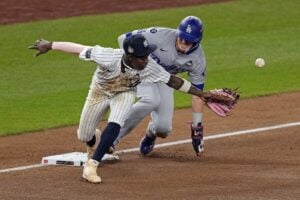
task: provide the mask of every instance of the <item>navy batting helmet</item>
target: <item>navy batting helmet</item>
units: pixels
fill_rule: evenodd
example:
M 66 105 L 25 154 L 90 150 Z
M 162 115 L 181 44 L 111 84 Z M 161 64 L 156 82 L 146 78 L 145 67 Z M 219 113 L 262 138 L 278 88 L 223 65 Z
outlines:
M 182 20 L 177 29 L 177 36 L 181 39 L 186 40 L 184 41 L 190 42 L 196 44 L 198 43 L 199 44 L 202 39 L 203 33 L 203 26 L 202 22 L 198 17 L 194 16 L 187 16 Z
M 123 42 L 123 49 L 124 49 L 126 54 L 132 55 L 136 57 L 142 57 L 147 56 L 151 53 L 156 50 L 157 46 L 154 44 L 149 44 L 145 37 L 141 34 L 135 34 L 133 35 L 129 35 L 128 38 L 127 36 Z

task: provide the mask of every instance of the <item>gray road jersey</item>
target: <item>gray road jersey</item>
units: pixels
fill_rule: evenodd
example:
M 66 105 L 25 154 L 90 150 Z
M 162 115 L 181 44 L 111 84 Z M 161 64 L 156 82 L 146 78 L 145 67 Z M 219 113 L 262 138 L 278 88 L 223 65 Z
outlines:
M 125 69 L 125 73 L 121 72 L 121 60 L 124 53 L 123 49 L 118 49 L 106 48 L 99 46 L 93 47 L 87 47 L 80 53 L 79 58 L 83 60 L 89 61 L 93 61 L 97 64 L 97 68 L 94 74 L 93 79 L 98 85 L 103 93 L 109 96 L 113 96 L 117 93 L 135 89 L 136 84 L 140 82 L 158 82 L 167 83 L 170 78 L 170 74 L 164 70 L 161 66 L 157 64 L 154 60 L 150 59 L 148 64 L 144 70 Z
M 133 33 L 140 33 L 144 35 L 150 44 L 155 44 L 159 47 L 150 55 L 154 60 L 172 74 L 182 73 L 183 72 L 187 72 L 191 79 L 191 82 L 196 85 L 204 83 L 205 76 L 206 62 L 204 53 L 202 49 L 201 44 L 197 49 L 191 53 L 187 55 L 188 54 L 181 54 L 177 52 L 175 48 L 176 36 L 176 30 L 174 29 L 158 27 L 152 27 L 147 29 L 137 30 L 133 31 Z M 119 36 L 119 44 L 121 44 L 126 35 Z

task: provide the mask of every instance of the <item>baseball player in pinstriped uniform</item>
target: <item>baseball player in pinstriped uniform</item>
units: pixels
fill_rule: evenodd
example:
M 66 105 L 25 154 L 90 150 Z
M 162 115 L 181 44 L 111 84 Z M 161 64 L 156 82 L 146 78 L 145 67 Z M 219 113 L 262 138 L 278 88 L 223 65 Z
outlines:
M 159 64 L 172 74 L 187 72 L 193 85 L 203 91 L 204 85 L 206 63 L 204 53 L 201 47 L 200 43 L 202 39 L 203 31 L 202 21 L 198 17 L 192 16 L 188 16 L 182 20 L 177 30 L 168 28 L 154 27 L 135 31 L 119 36 L 118 40 L 121 47 L 122 41 L 131 34 L 142 34 L 149 42 L 158 46 L 156 50 L 151 53 L 151 57 Z M 161 84 L 151 83 L 144 83 L 137 86 L 137 94 L 139 101 L 135 103 L 126 120 L 124 125 L 121 130 L 117 140 L 113 143 L 116 145 L 122 137 L 126 136 L 132 129 L 136 127 L 139 122 L 151 112 L 151 120 L 148 125 L 145 136 L 140 143 L 140 150 L 141 154 L 146 155 L 150 153 L 154 146 L 156 137 L 160 137 L 164 138 L 168 136 L 172 129 L 173 105 L 173 89 Z M 198 96 L 192 96 L 192 114 L 193 122 L 191 127 L 193 146 L 197 155 L 200 156 L 204 149 L 203 144 L 203 137 L 202 114 L 204 103 Z
M 78 133 L 78 139 L 86 143 L 89 148 L 96 147 L 93 156 L 89 158 L 84 167 L 82 177 L 86 180 L 93 183 L 101 183 L 101 178 L 97 174 L 97 168 L 102 158 L 117 137 L 126 117 L 134 102 L 136 87 L 139 83 L 148 83 L 166 84 L 171 87 L 178 90 L 205 98 L 210 97 L 210 93 L 205 93 L 192 86 L 190 82 L 170 74 L 166 71 L 152 59 L 148 55 L 155 50 L 157 46 L 149 43 L 143 35 L 137 34 L 126 38 L 123 43 L 123 49 L 115 49 L 98 46 L 93 47 L 69 42 L 49 42 L 45 40 L 38 40 L 35 45 L 29 48 L 38 50 L 37 55 L 46 53 L 51 49 L 79 55 L 79 58 L 88 61 L 92 61 L 97 64 L 97 68 L 93 76 L 88 95 L 81 115 Z M 97 137 L 96 132 L 96 128 L 103 116 L 110 107 L 111 111 L 107 125 L 102 133 L 99 145 L 96 144 Z

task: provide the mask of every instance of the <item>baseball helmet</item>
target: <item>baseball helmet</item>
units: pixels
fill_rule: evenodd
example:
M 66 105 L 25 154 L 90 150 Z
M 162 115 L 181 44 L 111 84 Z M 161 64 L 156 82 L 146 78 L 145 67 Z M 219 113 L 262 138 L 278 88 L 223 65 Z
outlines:
M 202 22 L 198 17 L 194 16 L 188 16 L 184 18 L 179 25 L 176 32 L 178 37 L 188 42 L 190 42 L 194 44 L 198 44 L 201 42 L 203 34 L 203 26 Z

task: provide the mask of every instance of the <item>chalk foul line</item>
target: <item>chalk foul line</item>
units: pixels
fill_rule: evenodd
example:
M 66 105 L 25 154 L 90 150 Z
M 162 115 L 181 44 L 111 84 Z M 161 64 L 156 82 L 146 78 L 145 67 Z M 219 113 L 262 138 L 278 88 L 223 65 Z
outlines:
M 287 128 L 296 126 L 300 126 L 300 122 L 294 122 L 292 123 L 282 124 L 278 125 L 263 127 L 261 128 L 251 129 L 239 131 L 224 133 L 214 135 L 206 136 L 205 135 L 204 140 L 208 140 L 221 138 L 246 134 L 252 134 L 260 132 L 268 131 L 278 129 Z M 0 173 L 5 173 L 9 172 L 25 170 L 35 168 L 39 168 L 45 166 L 49 166 L 47 165 L 39 164 L 35 164 L 33 165 L 23 166 L 11 168 L 4 169 L 0 170 Z M 187 140 L 183 140 L 177 141 L 164 143 L 158 144 L 155 145 L 155 148 L 160 148 L 165 147 L 182 144 L 189 143 L 191 142 L 191 139 L 185 139 Z M 133 148 L 129 149 L 121 150 L 115 152 L 115 154 L 121 154 L 140 151 L 139 150 L 139 148 Z

